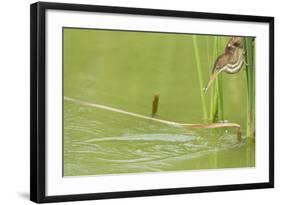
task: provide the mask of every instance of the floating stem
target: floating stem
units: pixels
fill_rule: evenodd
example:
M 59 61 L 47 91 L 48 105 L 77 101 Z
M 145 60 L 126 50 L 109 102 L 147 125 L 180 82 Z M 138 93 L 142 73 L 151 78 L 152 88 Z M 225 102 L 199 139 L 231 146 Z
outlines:
M 89 102 L 81 101 L 81 100 L 65 96 L 64 95 L 64 100 L 66 100 L 73 103 L 79 104 L 84 106 L 96 108 L 112 112 L 119 113 L 125 115 L 130 116 L 141 119 L 160 123 L 165 124 L 170 126 L 186 128 L 210 129 L 229 127 L 235 128 L 237 132 L 237 138 L 239 142 L 241 140 L 241 136 L 240 125 L 235 123 L 219 123 L 199 124 L 192 124 L 182 123 L 171 121 L 160 119 L 155 118 L 143 115 L 136 113 L 130 112 L 116 108 L 115 108 L 108 106 Z

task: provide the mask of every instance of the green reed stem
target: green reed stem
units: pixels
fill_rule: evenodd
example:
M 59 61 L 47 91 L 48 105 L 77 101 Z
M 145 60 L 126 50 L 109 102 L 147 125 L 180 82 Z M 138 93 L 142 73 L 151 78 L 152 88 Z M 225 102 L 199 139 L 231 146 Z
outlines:
M 220 74 L 215 81 L 213 86 L 211 87 L 211 91 L 210 110 L 210 119 L 212 122 L 216 122 L 224 119 L 223 102 L 222 82 L 222 75 Z M 214 44 L 213 49 L 213 58 L 212 62 L 214 63 L 217 57 L 219 56 L 220 52 L 220 45 L 219 38 L 216 36 L 213 41 Z M 213 64 L 211 67 L 212 68 Z
M 247 137 L 252 138 L 256 137 L 255 136 L 254 129 L 254 124 L 255 124 L 254 120 L 255 116 L 254 117 L 255 109 L 255 80 L 254 78 L 255 74 L 254 55 L 254 43 L 253 38 L 246 37 L 248 38 L 244 38 L 245 53 L 246 65 L 246 72 L 247 92 Z
M 200 91 L 202 107 L 203 117 L 205 121 L 207 118 L 207 105 L 204 92 L 204 84 L 203 82 L 202 67 L 199 52 L 198 46 L 197 37 L 196 35 L 192 35 L 193 43 L 194 50 L 195 54 L 196 65 L 198 76 Z
M 214 53 L 215 53 L 216 50 L 214 45 L 214 47 L 212 52 L 209 45 L 208 54 L 209 58 L 208 58 L 209 74 L 210 75 L 212 71 L 213 64 L 215 57 Z M 213 121 L 212 119 L 214 111 L 214 89 L 212 85 L 210 88 L 210 107 L 209 118 L 212 122 Z M 208 43 L 211 43 L 209 42 L 214 41 L 213 38 L 214 37 L 209 36 L 208 39 Z
M 224 116 L 223 101 L 223 90 L 222 86 L 223 76 L 221 73 L 217 78 L 217 83 L 218 97 L 217 102 L 218 100 L 218 108 L 217 106 L 218 112 L 218 116 L 219 120 L 224 120 Z M 218 41 L 218 54 L 220 51 L 220 41 Z
M 211 91 L 210 108 L 210 120 L 213 122 L 215 122 L 217 118 L 217 109 L 216 111 L 217 103 L 216 98 L 217 92 L 215 88 L 215 86 L 211 86 Z M 213 65 L 218 55 L 217 49 L 217 45 L 218 37 L 214 37 L 213 42 L 213 49 L 212 64 L 210 66 L 210 74 L 212 71 Z M 216 81 L 213 83 L 216 84 Z

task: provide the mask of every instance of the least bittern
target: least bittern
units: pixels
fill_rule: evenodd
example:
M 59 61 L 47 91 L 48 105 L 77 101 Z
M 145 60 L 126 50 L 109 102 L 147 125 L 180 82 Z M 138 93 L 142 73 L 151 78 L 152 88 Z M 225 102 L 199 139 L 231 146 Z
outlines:
M 212 83 L 222 71 L 231 74 L 233 74 L 239 72 L 243 66 L 244 62 L 245 62 L 244 58 L 243 39 L 242 37 L 232 37 L 228 42 L 225 48 L 224 53 L 219 56 L 216 60 L 213 67 L 209 80 L 206 87 L 205 86 L 205 91 L 206 93 L 209 87 L 210 87 Z

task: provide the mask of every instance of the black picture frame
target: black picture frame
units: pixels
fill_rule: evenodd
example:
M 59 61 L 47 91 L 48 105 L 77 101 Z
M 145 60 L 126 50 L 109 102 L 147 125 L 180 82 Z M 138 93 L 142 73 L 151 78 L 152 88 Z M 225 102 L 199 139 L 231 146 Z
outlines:
M 204 192 L 239 190 L 251 189 L 270 188 L 274 188 L 274 17 L 223 14 L 164 10 L 137 8 L 115 7 L 91 5 L 56 3 L 39 2 L 31 5 L 30 10 L 30 199 L 35 202 L 39 203 L 84 200 L 90 200 L 116 198 L 161 195 L 180 194 Z M 162 16 L 202 19 L 228 20 L 254 22 L 261 22 L 269 24 L 269 117 L 269 181 L 261 183 L 238 184 L 234 184 L 215 186 L 193 187 L 183 188 L 159 189 L 117 192 L 97 193 L 51 196 L 46 196 L 46 167 L 45 163 L 46 153 L 46 129 L 45 125 L 46 109 L 46 83 L 45 79 L 46 69 L 45 48 L 46 50 L 45 42 L 46 32 L 45 28 L 46 24 L 46 9 L 75 11 L 98 12 L 137 15 Z

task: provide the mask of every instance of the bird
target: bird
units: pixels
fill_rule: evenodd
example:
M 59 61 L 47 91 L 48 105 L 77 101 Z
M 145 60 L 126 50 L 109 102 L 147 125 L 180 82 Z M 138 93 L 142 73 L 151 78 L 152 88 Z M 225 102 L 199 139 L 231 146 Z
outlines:
M 221 72 L 225 72 L 229 74 L 234 74 L 239 72 L 243 66 L 245 62 L 244 50 L 243 45 L 243 38 L 241 37 L 231 37 L 231 38 L 227 43 L 223 54 L 220 55 L 216 60 L 213 66 L 211 74 L 209 78 L 209 80 L 205 88 L 205 94 L 207 91 L 212 83 Z

